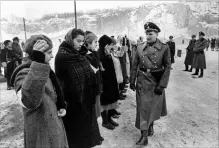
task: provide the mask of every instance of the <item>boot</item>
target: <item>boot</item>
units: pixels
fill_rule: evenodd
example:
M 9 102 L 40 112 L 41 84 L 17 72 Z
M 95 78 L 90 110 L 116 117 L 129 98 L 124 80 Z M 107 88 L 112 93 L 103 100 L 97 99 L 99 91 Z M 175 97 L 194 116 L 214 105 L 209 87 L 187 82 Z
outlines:
M 193 70 L 192 65 L 189 71 L 190 72 L 192 72 L 192 68 Z
M 119 118 L 121 114 L 121 113 L 118 112 L 114 109 L 108 111 L 108 115 L 113 118 Z
M 151 136 L 149 137 L 153 136 L 154 132 L 153 126 L 153 122 L 152 122 L 149 127 L 148 132 L 148 136 Z
M 195 73 L 191 75 L 198 75 L 199 71 L 199 69 L 196 69 Z
M 182 71 L 188 71 L 188 65 L 185 65 L 185 70 Z
M 137 141 L 136 145 L 140 145 L 147 146 L 148 144 L 148 134 L 147 130 L 143 130 L 142 133 L 142 135 L 138 142 Z
M 201 72 L 199 76 L 198 77 L 198 78 L 202 78 L 203 76 L 203 69 L 201 69 Z
M 111 124 L 110 123 L 108 120 L 108 116 L 106 111 L 102 111 L 104 112 L 101 112 L 102 122 L 102 126 L 110 130 L 114 130 L 116 128 Z
M 119 126 L 119 124 L 117 122 L 113 121 L 111 117 L 113 116 L 113 110 L 109 110 L 108 113 L 108 119 L 109 123 L 115 127 Z

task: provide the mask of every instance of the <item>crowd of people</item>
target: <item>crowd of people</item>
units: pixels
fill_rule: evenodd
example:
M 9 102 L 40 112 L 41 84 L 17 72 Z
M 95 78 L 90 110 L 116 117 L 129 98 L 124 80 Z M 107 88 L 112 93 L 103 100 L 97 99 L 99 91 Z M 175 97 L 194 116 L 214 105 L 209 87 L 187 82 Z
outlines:
M 148 145 L 148 136 L 153 136 L 154 132 L 153 123 L 161 117 L 167 115 L 165 89 L 168 85 L 171 70 L 171 66 L 175 61 L 175 43 L 172 36 L 169 37 L 169 41 L 165 44 L 157 38 L 161 30 L 157 25 L 151 22 L 147 22 L 144 26 L 147 42 L 143 42 L 143 36 L 136 41 L 132 41 L 126 36 L 119 36 L 116 40 L 114 36 L 103 35 L 98 39 L 97 35 L 90 31 L 84 31 L 80 29 L 72 29 L 67 32 L 64 41 L 59 40 L 60 43 L 57 54 L 55 55 L 54 72 L 50 67 L 49 62 L 53 57 L 53 44 L 50 38 L 44 35 L 33 35 L 20 47 L 18 37 L 13 38 L 13 43 L 9 40 L 4 41 L 1 53 L 1 61 L 2 65 L 5 69 L 5 77 L 7 80 L 7 89 L 10 90 L 13 86 L 23 110 L 24 120 L 24 146 L 27 148 L 37 147 L 78 148 L 90 148 L 97 145 L 101 145 L 104 139 L 101 135 L 97 121 L 98 117 L 102 117 L 102 126 L 109 130 L 113 130 L 120 125 L 114 119 L 120 117 L 119 106 L 119 100 L 125 100 L 128 86 L 132 90 L 136 92 L 136 128 L 140 130 L 141 135 L 136 145 Z M 198 77 L 203 77 L 204 69 L 206 69 L 204 50 L 207 46 L 208 41 L 204 38 L 205 34 L 200 31 L 198 41 L 194 34 L 187 48 L 187 54 L 185 60 L 185 71 L 190 71 L 194 68 L 197 71 L 192 75 L 198 75 L 200 69 L 201 73 Z M 23 51 L 26 55 L 24 59 Z

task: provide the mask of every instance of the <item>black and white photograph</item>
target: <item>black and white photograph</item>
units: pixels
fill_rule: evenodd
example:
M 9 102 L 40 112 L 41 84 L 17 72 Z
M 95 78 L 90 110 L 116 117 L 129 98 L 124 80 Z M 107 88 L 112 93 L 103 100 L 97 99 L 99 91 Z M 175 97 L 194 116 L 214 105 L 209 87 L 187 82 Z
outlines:
M 35 0 L 26 1 L 16 0 L 0 0 L 0 148 L 219 148 L 218 126 L 219 116 L 218 101 L 219 71 L 219 0 L 143 0 L 139 1 L 129 0 L 95 0 L 68 0 L 64 1 L 58 0 L 45 1 Z

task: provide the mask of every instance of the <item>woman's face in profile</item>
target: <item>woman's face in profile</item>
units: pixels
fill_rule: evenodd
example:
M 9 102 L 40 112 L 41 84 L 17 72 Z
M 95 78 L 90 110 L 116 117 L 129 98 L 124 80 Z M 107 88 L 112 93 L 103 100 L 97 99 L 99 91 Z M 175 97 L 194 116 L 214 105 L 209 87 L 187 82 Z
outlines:
M 75 48 L 78 52 L 79 51 L 84 42 L 84 36 L 80 35 L 77 36 L 77 37 L 73 39 L 74 46 L 74 50 Z

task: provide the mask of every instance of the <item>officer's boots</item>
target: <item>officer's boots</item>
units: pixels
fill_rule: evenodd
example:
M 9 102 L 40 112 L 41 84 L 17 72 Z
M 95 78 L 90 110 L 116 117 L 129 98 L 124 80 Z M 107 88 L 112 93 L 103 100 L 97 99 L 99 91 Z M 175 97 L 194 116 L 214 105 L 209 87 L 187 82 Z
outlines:
M 142 130 L 141 132 L 141 136 L 137 143 L 136 144 L 136 145 L 140 145 L 147 146 L 148 144 L 148 131 L 146 130 Z
M 154 132 L 153 126 L 153 122 L 152 122 L 149 127 L 148 131 L 148 135 L 149 137 L 153 136 Z

